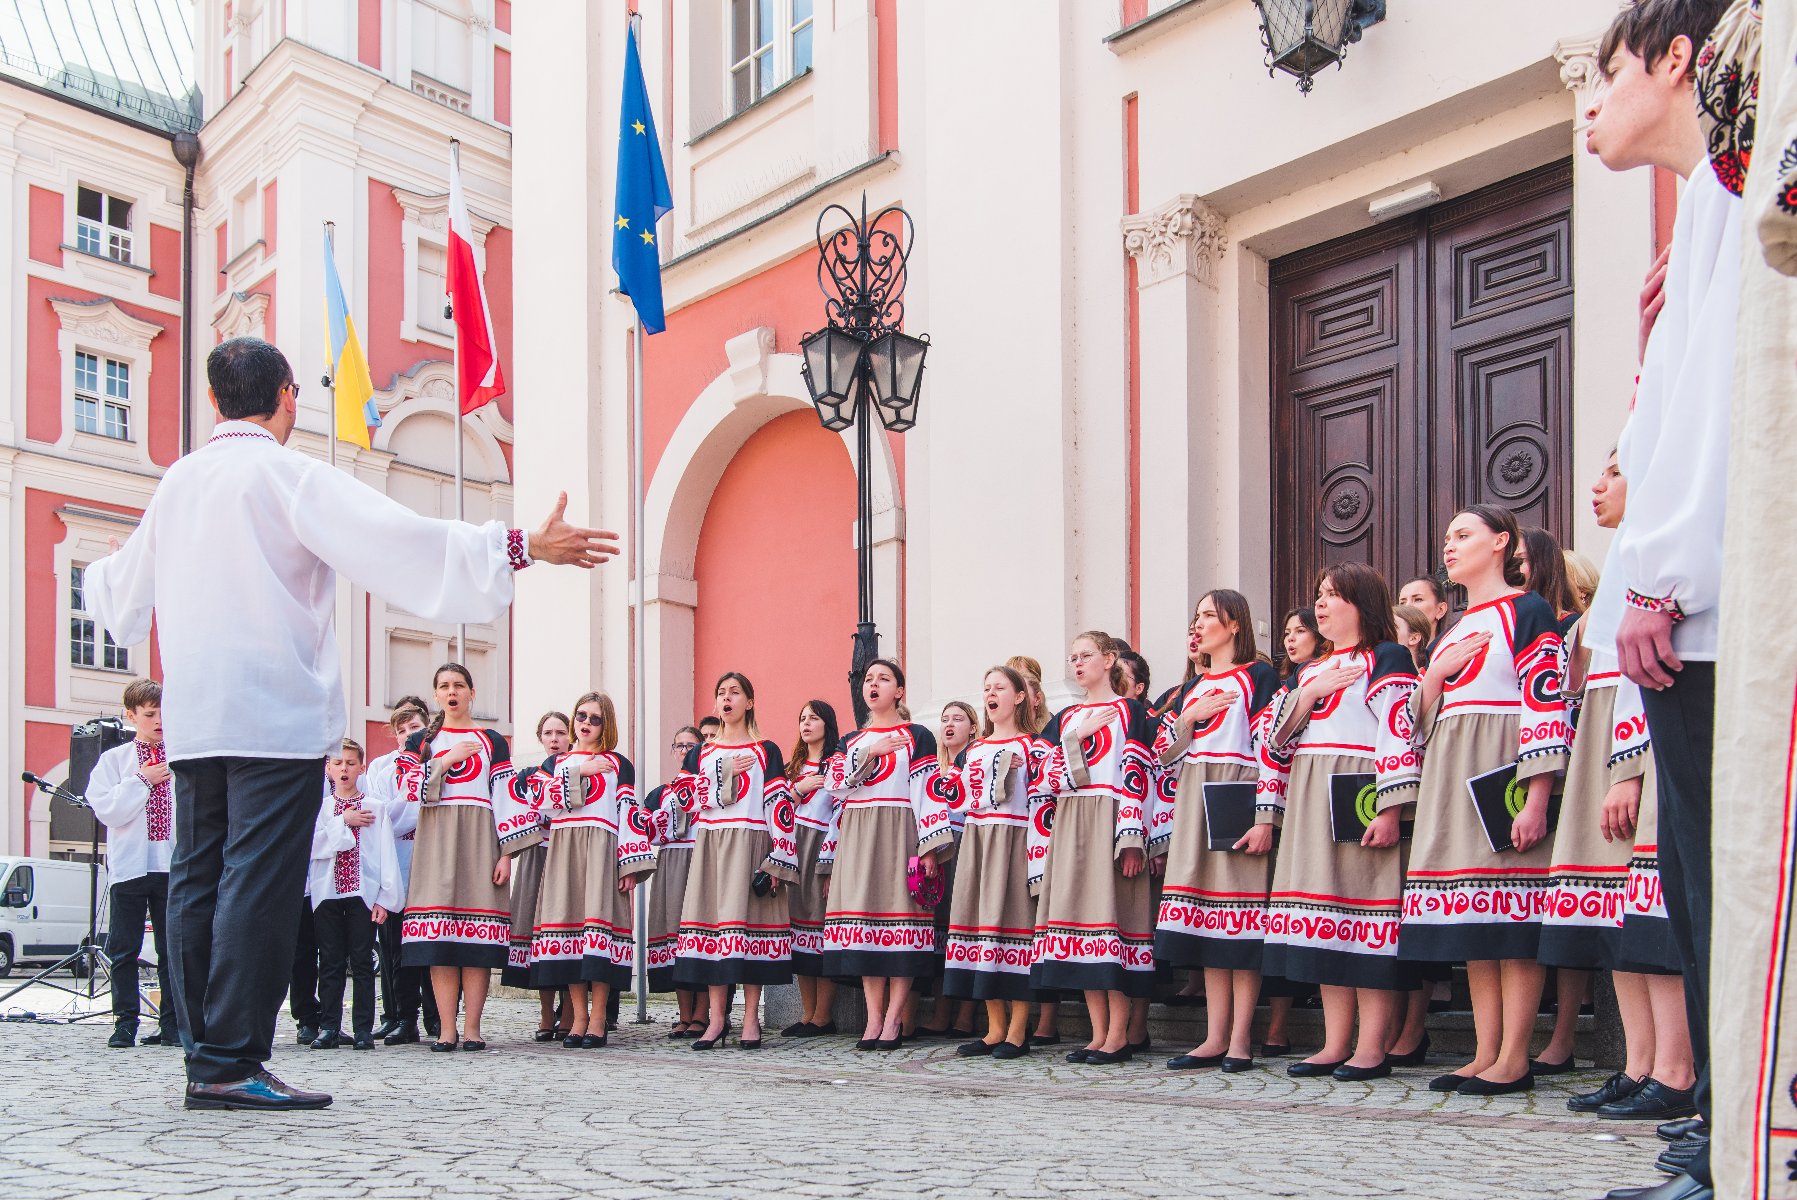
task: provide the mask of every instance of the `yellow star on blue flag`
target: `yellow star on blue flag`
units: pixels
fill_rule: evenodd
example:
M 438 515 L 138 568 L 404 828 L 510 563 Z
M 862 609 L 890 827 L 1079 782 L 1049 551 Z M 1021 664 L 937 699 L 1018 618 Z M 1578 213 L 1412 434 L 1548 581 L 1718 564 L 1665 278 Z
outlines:
M 660 253 L 653 231 L 660 218 L 672 210 L 672 198 L 655 128 L 633 24 L 628 30 L 620 124 L 612 263 L 619 280 L 619 290 L 631 299 L 645 333 L 657 333 L 666 329 L 660 272 Z M 637 236 L 622 236 L 627 229 Z

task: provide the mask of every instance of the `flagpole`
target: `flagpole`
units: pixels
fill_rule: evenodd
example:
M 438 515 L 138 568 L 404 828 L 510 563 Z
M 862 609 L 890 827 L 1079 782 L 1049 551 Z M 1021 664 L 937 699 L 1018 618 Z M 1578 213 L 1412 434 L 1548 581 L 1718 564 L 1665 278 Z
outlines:
M 328 463 L 333 470 L 337 467 L 336 391 L 334 378 L 336 365 L 333 361 L 330 370 L 321 381 L 327 390 L 329 397 L 326 434 L 328 447 Z M 326 220 L 324 224 L 327 249 L 334 262 L 334 222 Z M 330 332 L 327 312 L 327 352 L 329 354 Z
M 640 318 L 633 328 L 632 471 L 632 517 L 631 534 L 634 587 L 633 656 L 634 694 L 633 739 L 639 773 L 643 771 L 650 751 L 647 735 L 645 602 L 646 590 L 644 543 L 644 440 L 643 431 L 645 383 L 644 378 L 644 333 Z M 648 1024 L 647 943 L 645 892 L 639 887 L 635 927 L 637 1024 Z M 659 886 L 651 881 L 646 886 Z
M 455 326 L 453 337 L 453 401 L 454 516 L 457 522 L 465 521 L 464 468 L 464 440 L 461 386 L 461 359 L 462 351 L 459 326 Z M 459 622 L 456 627 L 456 648 L 454 660 L 466 666 L 467 625 Z M 450 144 L 453 170 L 459 174 L 459 140 L 451 137 Z M 447 297 L 445 303 L 445 317 L 453 320 L 453 311 Z

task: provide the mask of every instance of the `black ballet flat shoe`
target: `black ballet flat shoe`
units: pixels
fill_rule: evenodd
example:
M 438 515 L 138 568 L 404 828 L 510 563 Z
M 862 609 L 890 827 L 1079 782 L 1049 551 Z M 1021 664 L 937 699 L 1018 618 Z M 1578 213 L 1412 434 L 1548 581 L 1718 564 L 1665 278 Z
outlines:
M 557 1040 L 557 1033 L 554 1028 L 536 1030 L 533 1035 L 533 1042 L 538 1043 L 548 1043 Z
M 585 1034 L 570 1034 L 562 1040 L 563 1047 L 567 1049 L 582 1049 L 585 1038 Z
M 856 1051 L 862 1052 L 875 1051 L 879 1046 L 879 1040 L 865 1038 L 857 1040 L 854 1047 Z
M 1220 1068 L 1223 1073 L 1240 1073 L 1252 1069 L 1256 1064 L 1252 1057 L 1245 1058 L 1225 1056 L 1220 1064 Z
M 1525 1072 L 1523 1076 L 1511 1082 L 1494 1082 L 1475 1077 L 1467 1079 L 1457 1090 L 1460 1095 L 1485 1097 L 1518 1094 L 1533 1090 L 1536 1081 L 1532 1073 Z
M 1435 1077 L 1428 1083 L 1428 1090 L 1440 1093 L 1458 1093 L 1471 1078 L 1455 1073 L 1450 1073 Z
M 1535 1076 L 1554 1076 L 1571 1073 L 1577 1070 L 1574 1057 L 1570 1054 L 1566 1059 L 1558 1063 L 1548 1063 L 1537 1059 L 1530 1062 L 1530 1073 Z
M 487 1043 L 483 1040 L 472 1040 L 464 1039 L 461 1044 L 462 1051 L 471 1052 L 479 1052 L 484 1051 L 488 1048 Z
M 1221 1054 L 1213 1055 L 1202 1055 L 1183 1054 L 1168 1059 L 1165 1064 L 1166 1070 L 1181 1071 L 1215 1067 L 1220 1066 L 1227 1056 Z
M 1694 1091 L 1690 1089 L 1674 1089 L 1649 1077 L 1628 1095 L 1605 1104 L 1595 1110 L 1600 1118 L 1618 1120 L 1646 1120 L 1663 1121 L 1691 1116 L 1695 1113 Z
M 1335 1070 L 1347 1064 L 1345 1059 L 1334 1062 L 1320 1063 L 1301 1061 L 1288 1065 L 1286 1072 L 1290 1078 L 1315 1078 L 1332 1076 Z
M 1388 1055 L 1386 1061 L 1391 1067 L 1405 1067 L 1422 1065 L 1426 1063 L 1428 1054 L 1431 1047 L 1429 1037 L 1425 1034 L 1414 1050 L 1401 1055 Z
M 738 1049 L 748 1051 L 759 1050 L 763 1044 L 762 1038 L 758 1037 L 754 1038 L 738 1038 Z
M 875 1044 L 875 1050 L 883 1052 L 893 1051 L 905 1045 L 906 1037 L 902 1035 L 892 1039 L 878 1039 Z
M 810 1033 L 804 1036 L 818 1037 L 823 1036 L 833 1036 L 839 1033 L 838 1025 L 832 1021 L 820 1026 L 812 1024 Z
M 1003 1041 L 992 1047 L 989 1056 L 996 1060 L 1011 1060 L 1021 1057 L 1028 1056 L 1031 1052 L 1027 1044 L 1012 1043 L 1008 1041 Z
M 597 1049 L 607 1047 L 608 1039 L 606 1034 L 596 1035 L 588 1034 L 583 1036 L 581 1043 L 583 1049 Z
M 1281 1044 L 1263 1043 L 1259 1048 L 1258 1053 L 1260 1057 L 1282 1057 L 1290 1055 L 1292 1051 L 1290 1043 Z
M 1085 1048 L 1081 1048 L 1069 1052 L 1064 1055 L 1064 1061 L 1075 1064 L 1082 1064 L 1086 1062 L 1088 1055 L 1094 1052 Z
M 454 1041 L 433 1041 L 430 1046 L 431 1052 L 440 1053 L 454 1052 L 460 1048 L 458 1043 Z
M 1334 1070 L 1331 1074 L 1335 1080 L 1345 1082 L 1356 1082 L 1369 1081 L 1389 1077 L 1393 1071 L 1388 1058 L 1373 1066 L 1367 1067 L 1356 1067 L 1345 1063 Z
M 1062 1044 L 1063 1039 L 1057 1034 L 1055 1035 L 1031 1035 L 1028 1040 L 1030 1046 L 1052 1046 Z
M 1088 1051 L 1084 1059 L 1085 1065 L 1112 1065 L 1130 1062 L 1135 1058 L 1129 1047 L 1125 1047 L 1115 1052 L 1095 1051 Z
M 1144 1053 L 1150 1050 L 1152 1046 L 1152 1041 L 1150 1037 L 1146 1037 L 1139 1042 L 1129 1043 L 1126 1047 L 1133 1053 Z
M 800 1037 L 799 1038 L 814 1036 L 811 1031 L 816 1027 L 805 1021 L 801 1021 L 789 1025 L 780 1031 L 780 1036 L 788 1038 Z
M 1646 1079 L 1637 1080 L 1620 1071 L 1614 1073 L 1597 1089 L 1567 1098 L 1566 1105 L 1569 1111 L 1580 1113 L 1593 1113 L 1603 1106 L 1623 1099 L 1639 1088 Z
M 966 1058 L 983 1057 L 990 1056 L 994 1051 L 996 1045 L 977 1039 L 964 1042 L 956 1047 L 956 1056 Z
M 1671 1143 L 1680 1141 L 1695 1132 L 1702 1132 L 1705 1127 L 1702 1117 L 1690 1117 L 1684 1119 L 1666 1122 L 1656 1127 L 1656 1135 L 1660 1140 Z

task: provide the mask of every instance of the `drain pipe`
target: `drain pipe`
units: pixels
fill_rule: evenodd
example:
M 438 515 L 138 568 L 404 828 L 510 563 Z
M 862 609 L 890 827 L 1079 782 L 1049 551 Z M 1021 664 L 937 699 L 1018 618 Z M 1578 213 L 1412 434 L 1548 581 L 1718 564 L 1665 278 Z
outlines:
M 193 327 L 193 281 L 195 202 L 195 174 L 201 151 L 199 139 L 193 132 L 179 132 L 173 136 L 173 154 L 184 170 L 181 302 L 181 401 L 179 451 L 183 457 L 191 451 L 193 434 L 193 351 L 195 334 Z

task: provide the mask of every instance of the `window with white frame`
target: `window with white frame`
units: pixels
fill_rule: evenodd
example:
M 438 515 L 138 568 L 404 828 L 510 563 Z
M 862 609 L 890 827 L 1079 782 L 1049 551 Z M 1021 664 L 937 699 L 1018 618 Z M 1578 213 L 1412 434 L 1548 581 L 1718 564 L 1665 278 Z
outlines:
M 442 245 L 420 237 L 417 242 L 415 279 L 414 283 L 416 308 L 415 322 L 419 328 L 444 335 L 454 336 L 453 320 L 445 316 L 447 301 L 447 261 L 446 248 Z
M 72 666 L 121 671 L 130 671 L 130 651 L 116 644 L 109 633 L 97 629 L 95 620 L 85 606 L 84 583 L 85 566 L 72 566 L 70 570 L 70 622 L 69 661 Z
M 765 94 L 811 67 L 814 23 L 814 0 L 730 0 L 730 33 L 727 89 L 732 113 L 739 112 L 760 100 Z
M 124 441 L 131 441 L 130 414 L 130 363 L 82 351 L 76 351 L 74 369 L 74 415 L 76 431 Z
M 81 251 L 126 263 L 132 262 L 131 202 L 95 189 L 82 186 L 77 188 L 76 247 Z

